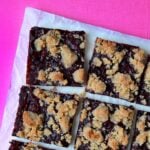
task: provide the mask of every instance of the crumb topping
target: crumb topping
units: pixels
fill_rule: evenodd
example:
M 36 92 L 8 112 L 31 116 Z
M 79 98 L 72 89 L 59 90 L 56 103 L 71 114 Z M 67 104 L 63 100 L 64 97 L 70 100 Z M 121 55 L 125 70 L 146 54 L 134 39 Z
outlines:
M 119 97 L 122 98 L 130 100 L 130 101 L 133 100 L 134 96 L 133 95 L 138 89 L 138 87 L 131 78 L 130 75 L 121 73 L 117 73 L 113 76 L 112 81 L 113 85 L 114 84 L 116 92 L 120 93 L 119 94 Z
M 69 122 L 70 124 L 70 118 L 67 116 L 63 116 L 65 117 L 60 117 L 58 121 L 59 121 L 61 128 L 63 132 L 63 133 L 67 133 L 69 131 L 70 127 Z
M 48 46 L 48 49 L 52 56 L 56 57 L 56 53 L 57 55 L 60 51 L 60 49 L 58 47 L 54 46 Z
M 45 49 L 45 41 L 40 38 L 39 38 L 35 40 L 34 45 L 37 51 L 41 51 L 44 47 Z
M 140 134 L 136 137 L 136 141 L 134 141 L 140 145 L 140 146 L 144 144 L 146 142 L 147 136 L 148 135 L 147 132 L 143 132 L 139 133 Z
M 101 122 L 106 122 L 108 120 L 109 116 L 109 111 L 108 107 L 102 104 L 100 104 L 92 113 L 95 119 L 100 121 Z
M 64 80 L 64 76 L 63 73 L 62 73 L 58 71 L 53 71 L 55 72 L 50 72 L 48 76 L 48 80 L 49 79 L 54 82 L 58 82 L 62 85 L 66 85 L 68 82 L 65 78 Z
M 130 62 L 133 66 L 136 72 L 136 73 L 135 77 L 138 78 L 140 77 L 144 69 L 144 63 L 146 56 L 144 51 L 140 49 L 136 48 L 137 49 L 133 49 L 134 54 L 133 58 L 130 58 Z
M 47 70 L 43 71 L 45 70 L 40 70 L 38 73 L 38 77 L 36 78 L 40 81 L 46 81 L 47 79 L 48 82 L 52 82 L 56 83 L 57 82 L 61 85 L 66 85 L 68 83 L 67 79 L 64 79 L 64 74 L 62 72 L 58 71 L 48 72 Z
M 119 126 L 115 126 L 113 130 L 110 135 L 109 139 L 108 140 L 108 146 L 112 148 L 114 150 L 118 150 L 119 149 L 119 145 L 127 145 L 128 143 L 128 136 L 126 132 L 123 128 Z
M 137 125 L 136 123 L 136 128 L 140 131 L 144 131 L 145 127 L 146 119 L 146 115 L 142 115 L 138 120 Z
M 108 146 L 113 150 L 118 150 L 119 148 L 119 143 L 115 140 L 117 139 L 111 138 L 109 138 L 108 141 Z
M 55 116 L 59 123 L 61 127 L 63 132 L 65 133 L 69 131 L 70 127 L 70 119 L 75 115 L 77 107 L 77 102 L 74 100 L 68 100 L 63 103 L 60 101 L 60 97 L 59 96 L 49 95 L 45 95 L 48 93 L 44 93 L 43 90 L 41 90 L 37 88 L 33 91 L 33 93 L 34 95 L 40 98 L 48 104 L 50 105 L 47 108 L 47 110 L 48 114 L 53 115 Z M 55 109 L 57 109 L 58 112 L 57 113 Z M 56 102 L 57 104 L 55 104 Z M 54 106 L 56 105 L 56 107 Z
M 119 107 L 111 117 L 111 121 L 115 123 L 115 124 L 121 122 L 127 127 L 125 128 L 130 128 L 131 127 L 134 114 L 134 110 L 133 110 L 129 108 L 127 108 L 123 106 L 119 106 Z
M 103 141 L 103 137 L 100 131 L 96 131 L 96 130 L 89 127 L 84 127 L 83 132 L 83 136 L 88 140 L 95 143 L 101 143 Z
M 47 50 L 52 54 L 50 55 L 55 56 L 59 51 L 59 50 L 56 46 L 58 45 L 61 38 L 61 35 L 59 31 L 57 30 L 50 30 L 49 32 L 43 35 L 34 41 L 34 44 L 37 51 L 41 51 L 43 48 L 47 47 Z
M 65 68 L 69 68 L 76 62 L 78 58 L 76 54 L 72 51 L 70 49 L 67 45 L 64 45 L 60 47 L 61 51 L 62 63 L 63 63 Z
M 88 84 L 87 85 L 87 89 L 94 91 L 96 93 L 101 93 L 105 92 L 106 88 L 106 86 L 104 82 L 99 79 L 96 75 L 97 74 L 91 74 L 89 77 Z
M 116 51 L 112 57 L 111 58 L 112 63 L 111 61 L 110 63 L 110 59 L 108 63 L 106 62 L 107 67 L 108 65 L 108 69 L 106 71 L 106 75 L 107 73 L 108 77 L 112 77 L 112 75 L 113 75 L 117 72 L 119 68 L 119 64 L 122 60 L 125 54 L 125 51 L 119 52 Z
M 92 64 L 96 66 L 96 67 L 100 67 L 102 65 L 102 61 L 97 57 L 96 56 L 93 60 Z
M 43 116 L 29 111 L 24 111 L 23 114 L 23 126 L 24 128 L 20 131 L 17 132 L 17 136 L 21 137 L 30 138 L 28 139 L 39 141 L 42 136 L 43 132 L 39 129 L 43 127 Z
M 69 131 L 69 126 L 70 128 L 69 122 L 70 124 L 70 119 L 75 115 L 77 107 L 77 102 L 73 100 L 69 100 L 61 104 L 59 108 L 58 107 L 58 112 L 56 117 L 58 118 L 59 122 L 60 125 L 64 133 L 67 133 L 65 132 Z
M 38 75 L 37 79 L 41 81 L 46 81 L 46 74 L 44 70 L 40 70 L 38 73 Z
M 51 131 L 47 128 L 45 128 L 44 131 L 44 135 L 48 137 L 51 133 Z
M 41 116 L 38 115 L 38 114 L 28 111 L 24 111 L 23 114 L 23 123 L 28 126 L 33 127 L 35 127 L 42 124 L 42 120 Z
M 99 53 L 110 56 L 113 55 L 116 49 L 116 43 L 111 41 L 100 39 L 102 38 L 97 38 L 96 41 L 96 48 L 95 48 L 97 53 Z
M 55 94 L 52 92 L 47 92 L 41 89 L 37 88 L 36 87 L 33 91 L 33 95 L 37 97 L 41 100 L 45 102 L 46 104 L 50 104 L 55 102 L 59 102 L 60 100 L 60 96 Z
M 75 82 L 80 83 L 84 83 L 85 76 L 85 72 L 83 68 L 81 68 L 77 70 L 73 73 L 73 78 Z

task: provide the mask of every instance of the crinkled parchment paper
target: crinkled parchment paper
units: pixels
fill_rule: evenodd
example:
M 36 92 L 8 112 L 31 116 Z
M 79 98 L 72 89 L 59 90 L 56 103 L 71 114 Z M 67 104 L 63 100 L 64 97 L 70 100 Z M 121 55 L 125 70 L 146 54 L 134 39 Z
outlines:
M 18 46 L 13 68 L 12 75 L 11 86 L 8 93 L 7 102 L 5 109 L 2 125 L 0 132 L 0 149 L 7 150 L 8 150 L 9 145 L 9 141 L 13 138 L 11 135 L 16 114 L 18 105 L 18 95 L 20 87 L 25 84 L 26 67 L 28 47 L 29 37 L 29 31 L 31 27 L 36 26 L 51 28 L 65 29 L 70 30 L 84 30 L 87 34 L 87 42 L 86 57 L 85 55 L 86 61 L 86 69 L 88 66 L 88 61 L 90 58 L 92 54 L 96 37 L 100 37 L 115 41 L 134 45 L 139 46 L 144 49 L 149 53 L 150 53 L 150 40 L 148 40 L 136 37 L 123 34 L 113 31 L 98 27 L 97 27 L 79 22 L 74 20 L 69 19 L 42 11 L 36 9 L 30 8 L 26 8 L 24 19 L 21 30 L 19 38 Z M 119 104 L 130 105 L 134 105 L 134 107 L 138 108 L 138 109 L 150 111 L 150 107 L 143 106 L 135 104 L 132 104 L 123 100 L 118 101 L 118 99 L 110 98 L 111 97 L 97 95 L 87 94 L 88 97 L 99 100 Z M 78 93 L 78 94 L 84 91 L 84 88 L 63 87 L 59 87 L 57 91 L 72 93 Z M 66 149 L 70 150 L 73 149 L 73 144 L 67 148 L 63 148 L 52 145 L 46 144 L 41 144 L 44 145 L 44 146 L 54 148 L 58 150 L 61 149 L 61 150 Z M 73 131 L 75 134 L 77 127 L 77 122 L 75 126 Z M 46 87 L 49 88 L 51 87 Z

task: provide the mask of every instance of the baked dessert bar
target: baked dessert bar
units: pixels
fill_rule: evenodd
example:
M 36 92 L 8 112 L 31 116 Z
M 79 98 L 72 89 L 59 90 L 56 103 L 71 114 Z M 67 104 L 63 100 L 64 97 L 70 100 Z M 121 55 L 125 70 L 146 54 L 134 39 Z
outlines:
M 144 76 L 141 83 L 140 93 L 138 99 L 138 103 L 145 105 L 150 105 L 150 57 L 149 55 L 148 62 L 145 72 Z
M 130 101 L 135 101 L 138 94 L 138 91 L 141 78 L 145 66 L 146 60 L 146 55 L 143 50 L 137 47 L 129 45 L 118 43 L 111 41 L 106 40 L 99 38 L 97 38 L 95 44 L 94 52 L 91 60 L 89 65 L 88 78 L 87 88 L 86 88 L 88 92 L 96 93 L 110 96 L 124 99 Z
M 75 149 L 78 150 L 126 150 L 128 143 L 130 134 L 130 130 L 132 125 L 134 113 L 134 109 L 129 107 L 121 106 L 105 103 L 98 101 L 89 99 L 85 99 L 83 103 L 80 119 L 75 145 Z
M 30 143 L 24 143 L 17 141 L 12 141 L 10 144 L 9 150 L 55 150 L 53 149 L 49 149 L 38 146 Z
M 37 27 L 33 27 L 30 32 L 29 47 L 28 57 L 27 72 L 27 78 L 26 80 L 27 84 L 34 85 L 53 85 L 74 86 L 82 86 L 83 83 L 84 85 L 84 77 L 85 79 L 84 70 L 84 63 L 85 41 L 85 32 L 83 31 L 70 31 L 55 29 L 50 29 Z
M 137 115 L 136 124 L 134 135 L 132 146 L 132 150 L 150 150 L 150 112 L 138 111 Z
M 15 136 L 26 138 L 34 141 L 38 141 L 48 143 L 52 143 L 57 145 L 66 147 L 70 144 L 72 137 L 71 133 L 72 129 L 72 125 L 79 101 L 79 96 L 66 94 L 57 93 L 50 91 L 43 90 L 39 88 L 23 86 L 21 89 L 19 102 L 19 106 L 18 110 L 14 127 L 13 134 Z

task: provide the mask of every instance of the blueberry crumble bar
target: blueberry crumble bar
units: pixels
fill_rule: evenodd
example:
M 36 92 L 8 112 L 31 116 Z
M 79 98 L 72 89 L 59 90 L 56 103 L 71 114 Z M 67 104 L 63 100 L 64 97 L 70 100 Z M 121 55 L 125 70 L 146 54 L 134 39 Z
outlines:
M 50 29 L 37 27 L 33 27 L 30 32 L 29 49 L 28 55 L 27 74 L 27 78 L 26 80 L 27 84 L 34 85 L 49 85 L 78 86 L 82 86 L 84 83 L 85 78 L 84 63 L 85 41 L 85 32 L 83 31 L 71 31 L 56 29 Z
M 145 105 L 150 105 L 150 57 L 149 55 L 148 62 L 147 67 L 146 67 L 144 76 L 141 83 L 140 94 L 139 93 L 138 103 Z
M 150 150 L 150 112 L 138 111 L 137 115 L 137 119 L 136 124 L 134 135 L 132 146 L 132 150 Z
M 39 88 L 23 86 L 21 89 L 19 102 L 19 106 L 18 110 L 14 127 L 13 134 L 15 136 L 26 138 L 34 141 L 38 141 L 48 143 L 52 143 L 57 145 L 66 147 L 70 144 L 72 137 L 71 133 L 72 129 L 72 124 L 75 116 L 79 101 L 79 96 L 52 92 L 53 91 L 47 91 Z
M 38 146 L 30 143 L 24 143 L 17 141 L 12 141 L 10 144 L 9 150 L 55 150 L 53 149 L 49 149 Z
M 85 99 L 83 103 L 78 130 L 75 145 L 75 149 L 78 150 L 126 150 L 128 143 L 131 128 L 134 114 L 134 109 L 130 107 L 121 106 L 105 103 L 98 101 L 89 99 Z
M 86 89 L 89 92 L 101 94 L 110 96 L 124 99 L 130 101 L 135 101 L 138 94 L 138 91 L 141 78 L 145 65 L 147 57 L 143 50 L 137 47 L 125 44 L 118 43 L 111 41 L 105 40 L 97 37 L 96 41 L 93 55 L 89 65 L 90 65 L 88 73 L 88 81 Z

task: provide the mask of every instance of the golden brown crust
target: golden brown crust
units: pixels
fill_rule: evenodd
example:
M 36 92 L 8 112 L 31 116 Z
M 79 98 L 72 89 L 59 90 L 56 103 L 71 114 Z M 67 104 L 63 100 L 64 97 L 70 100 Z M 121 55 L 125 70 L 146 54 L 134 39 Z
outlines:
M 103 141 L 103 137 L 100 131 L 97 131 L 89 127 L 84 127 L 83 132 L 83 136 L 88 140 L 92 142 L 99 143 L 101 143 Z
M 103 105 L 99 105 L 92 113 L 95 119 L 100 121 L 101 122 L 106 122 L 108 120 L 109 116 L 109 111 L 107 106 Z
M 106 86 L 104 82 L 99 79 L 96 75 L 97 74 L 91 74 L 89 77 L 88 84 L 87 85 L 87 89 L 90 90 L 94 91 L 96 93 L 102 93 L 106 90 Z
M 66 85 L 68 82 L 65 78 L 64 80 L 64 76 L 63 73 L 62 73 L 58 71 L 53 71 L 55 72 L 50 72 L 48 76 L 48 80 L 49 79 L 53 82 L 58 82 L 62 85 Z
M 69 132 L 70 127 L 69 129 L 70 125 L 69 126 L 70 121 L 70 118 L 74 116 L 77 108 L 77 104 L 76 101 L 72 100 L 69 100 L 61 104 L 59 108 L 58 109 L 58 113 L 56 115 L 58 116 L 55 116 L 59 119 L 58 120 L 63 132 L 66 133 L 68 130 Z
M 37 127 L 37 126 L 42 124 L 42 120 L 40 116 L 38 114 L 28 111 L 24 111 L 23 114 L 23 123 L 28 126 L 31 127 Z
M 110 135 L 109 139 L 108 140 L 108 146 L 114 150 L 118 150 L 119 149 L 119 145 L 125 145 L 125 147 L 128 143 L 128 136 L 124 129 L 118 126 L 115 126 L 113 130 Z
M 70 49 L 67 45 L 64 45 L 60 47 L 61 51 L 62 63 L 63 63 L 65 68 L 69 68 L 76 62 L 78 58 L 76 54 L 72 51 Z
M 85 72 L 83 68 L 81 68 L 77 70 L 73 73 L 73 78 L 75 82 L 80 83 L 84 83 L 85 77 Z
M 46 96 L 47 93 L 43 93 L 45 92 L 43 91 L 38 88 L 36 88 L 35 90 L 34 88 L 33 94 L 44 101 L 48 104 L 49 104 L 48 108 L 47 109 L 47 113 L 49 114 L 53 114 L 55 116 L 59 123 L 61 127 L 63 132 L 65 133 L 70 130 L 69 126 L 70 128 L 69 122 L 70 124 L 70 118 L 72 118 L 75 114 L 77 107 L 77 102 L 74 100 L 68 100 L 63 103 L 60 101 L 60 97 L 59 96 L 55 96 L 51 94 L 51 96 L 49 95 Z M 55 106 L 56 105 L 56 108 L 58 112 L 56 112 L 54 108 Z M 54 104 L 54 102 L 57 103 L 57 104 Z
M 19 130 L 16 135 L 20 137 L 23 137 L 28 138 L 32 140 L 39 141 L 43 134 L 43 131 L 42 131 L 38 129 L 43 127 L 43 122 L 42 117 L 43 119 L 42 115 L 39 115 L 35 113 L 28 111 L 24 111 L 23 114 L 23 128 L 20 132 Z
M 134 111 L 132 109 L 123 107 L 124 106 L 119 106 L 119 107 L 112 116 L 111 119 L 112 122 L 117 123 L 122 122 L 127 128 L 131 127 L 132 122 L 134 114 Z
M 113 150 L 118 150 L 119 149 L 119 145 L 117 141 L 113 138 L 109 138 L 108 141 L 108 146 Z
M 143 132 L 139 133 L 140 134 L 136 137 L 136 141 L 134 141 L 140 145 L 140 146 L 145 143 L 148 135 L 147 132 Z
M 39 38 L 35 40 L 34 44 L 37 51 L 41 51 L 43 47 L 44 49 L 45 46 L 45 42 L 40 38 Z
M 48 137 L 51 133 L 51 131 L 47 128 L 45 128 L 44 131 L 44 135 Z
M 112 78 L 113 75 L 117 72 L 119 68 L 119 64 L 122 60 L 125 54 L 125 51 L 119 52 L 116 51 L 112 57 L 111 58 L 112 63 L 111 61 L 110 63 L 110 60 L 103 58 L 103 63 L 108 66 L 109 66 L 109 69 L 106 70 L 106 74 L 109 75 L 107 76 Z M 110 67 L 110 64 L 112 64 L 112 67 Z
M 44 70 L 40 70 L 38 73 L 38 75 L 37 79 L 41 81 L 45 81 L 46 79 L 46 74 Z
M 100 54 L 109 55 L 107 56 L 112 55 L 113 55 L 116 49 L 116 43 L 111 41 L 100 39 L 102 38 L 97 38 L 96 41 L 96 48 L 95 48 L 97 53 L 102 53 Z
M 92 64 L 98 67 L 100 67 L 102 65 L 102 61 L 97 57 L 96 56 L 93 60 Z
M 144 131 L 145 127 L 146 119 L 146 115 L 142 115 L 138 120 L 137 125 L 136 123 L 136 128 L 140 131 Z
M 41 51 L 43 48 L 47 47 L 47 49 L 51 54 L 52 56 L 56 56 L 56 55 L 59 51 L 60 50 L 56 47 L 59 43 L 61 36 L 59 31 L 57 30 L 50 30 L 49 32 L 43 35 L 34 41 L 34 44 L 37 51 Z
M 119 72 L 115 74 L 112 79 L 112 83 L 114 84 L 116 92 L 120 93 L 119 94 L 119 97 L 122 98 L 130 100 L 133 100 L 134 97 L 133 94 L 134 93 L 138 90 L 138 87 L 131 78 L 130 75 L 121 73 L 119 73 Z

